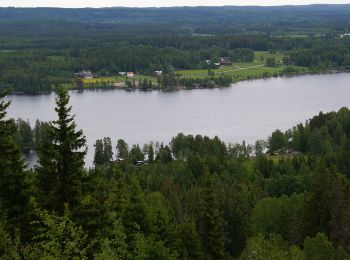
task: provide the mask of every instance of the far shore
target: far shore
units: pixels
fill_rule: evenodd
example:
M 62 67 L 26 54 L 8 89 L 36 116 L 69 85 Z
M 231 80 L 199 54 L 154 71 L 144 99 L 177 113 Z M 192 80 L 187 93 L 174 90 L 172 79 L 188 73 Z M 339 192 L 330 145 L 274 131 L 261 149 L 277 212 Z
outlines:
M 349 70 L 325 70 L 317 72 L 309 71 L 300 73 L 280 75 L 271 75 L 267 77 L 262 76 L 258 77 L 249 78 L 249 77 L 234 80 L 230 85 L 224 86 L 220 86 L 216 85 L 213 87 L 200 87 L 188 88 L 184 86 L 180 85 L 170 87 L 166 88 L 155 88 L 144 90 L 139 87 L 134 88 L 126 87 L 125 84 L 111 85 L 98 85 L 81 88 L 73 87 L 69 88 L 69 90 L 81 91 L 94 90 L 114 90 L 137 91 L 162 91 L 166 92 L 186 90 L 202 89 L 206 89 L 223 88 L 231 87 L 240 82 L 266 79 L 277 78 L 285 78 L 302 76 L 315 75 L 340 74 L 338 73 L 349 73 Z M 13 92 L 10 93 L 10 95 L 46 95 L 50 94 L 55 91 L 55 90 L 37 93 Z

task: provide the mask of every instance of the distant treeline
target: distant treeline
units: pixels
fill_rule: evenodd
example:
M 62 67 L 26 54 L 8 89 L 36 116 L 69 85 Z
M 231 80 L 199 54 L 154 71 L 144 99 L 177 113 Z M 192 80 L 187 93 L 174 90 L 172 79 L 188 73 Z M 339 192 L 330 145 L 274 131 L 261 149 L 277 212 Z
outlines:
M 20 118 L 15 121 L 16 131 L 13 137 L 23 153 L 26 153 L 32 150 L 34 150 L 38 149 L 40 143 L 44 141 L 47 138 L 49 126 L 49 123 L 37 120 L 34 126 L 32 128 L 29 122 Z
M 254 58 L 254 50 L 275 50 L 284 51 L 289 59 L 285 60 L 286 64 L 293 64 L 307 67 L 311 70 L 316 71 L 331 69 L 340 70 L 349 69 L 350 65 L 349 41 L 345 39 L 335 39 L 331 40 L 321 39 L 309 39 L 275 38 L 259 36 L 237 36 L 201 37 L 165 37 L 161 36 L 129 41 L 127 45 L 110 44 L 106 45 L 100 38 L 101 47 L 90 47 L 85 43 L 81 43 L 80 47 L 72 48 L 68 46 L 64 48 L 40 48 L 12 51 L 0 51 L 0 87 L 12 87 L 14 92 L 35 93 L 50 91 L 57 85 L 65 83 L 74 84 L 74 72 L 86 69 L 92 70 L 95 75 L 106 76 L 115 75 L 121 71 L 132 71 L 146 75 L 153 75 L 153 71 L 163 69 L 171 65 L 178 69 L 205 69 L 209 66 L 203 60 L 217 60 L 221 57 L 229 57 L 235 61 L 251 62 Z
M 14 92 L 35 93 L 51 91 L 59 84 L 75 85 L 74 73 L 83 70 L 91 70 L 96 76 L 110 76 L 122 71 L 131 71 L 146 75 L 152 75 L 154 70 L 159 70 L 171 65 L 178 69 L 207 69 L 206 60 L 217 60 L 221 57 L 229 57 L 236 62 L 251 62 L 254 58 L 254 51 L 280 51 L 285 53 L 287 64 L 307 67 L 310 71 L 335 70 L 348 70 L 350 62 L 350 39 L 346 36 L 340 39 L 339 34 L 348 32 L 350 27 L 348 17 L 350 10 L 348 5 L 318 5 L 298 7 L 217 7 L 141 9 L 123 8 L 93 9 L 61 9 L 39 8 L 35 9 L 17 8 L 0 8 L 0 88 L 11 87 Z
M 69 28 L 77 28 L 83 32 L 93 33 L 99 30 L 114 32 L 121 34 L 190 34 L 194 33 L 209 34 L 226 34 L 254 32 L 277 34 L 300 33 L 331 33 L 344 30 L 349 28 L 350 5 L 311 5 L 309 6 L 252 7 L 227 6 L 223 7 L 183 7 L 161 8 L 104 8 L 94 9 L 90 8 L 80 9 L 36 8 L 0 8 L 0 20 L 3 24 L 2 28 L 14 30 L 23 28 L 24 23 L 31 21 L 36 21 L 32 26 L 36 26 L 39 34 L 45 31 L 47 27 L 51 27 L 51 35 L 62 33 L 62 28 L 57 27 L 57 22 L 62 20 L 70 23 Z

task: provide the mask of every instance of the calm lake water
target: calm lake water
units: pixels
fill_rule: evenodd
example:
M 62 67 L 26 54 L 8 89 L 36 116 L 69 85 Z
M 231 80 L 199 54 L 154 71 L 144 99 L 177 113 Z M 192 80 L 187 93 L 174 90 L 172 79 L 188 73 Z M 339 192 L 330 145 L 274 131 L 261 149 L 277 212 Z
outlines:
M 171 138 L 180 132 L 187 134 L 200 134 L 212 137 L 216 135 L 226 142 L 232 143 L 245 141 L 252 144 L 258 139 L 265 139 L 276 129 L 286 130 L 300 122 L 304 122 L 321 111 L 326 112 L 339 109 L 343 106 L 350 106 L 350 74 L 342 73 L 340 74 L 303 76 L 240 82 L 228 88 L 220 89 L 210 89 L 169 92 L 154 91 L 150 92 L 127 92 L 122 90 L 71 92 L 71 103 L 78 127 L 82 129 L 87 138 L 89 150 L 86 160 L 88 166 L 92 164 L 95 140 L 108 136 L 112 138 L 114 147 L 117 139 L 122 138 L 131 145 L 136 143 L 143 144 L 151 141 L 170 142 Z M 55 94 L 33 96 L 23 95 L 12 95 L 7 98 L 13 101 L 8 111 L 9 117 L 28 119 L 33 125 L 36 119 L 47 121 L 55 119 L 54 104 Z

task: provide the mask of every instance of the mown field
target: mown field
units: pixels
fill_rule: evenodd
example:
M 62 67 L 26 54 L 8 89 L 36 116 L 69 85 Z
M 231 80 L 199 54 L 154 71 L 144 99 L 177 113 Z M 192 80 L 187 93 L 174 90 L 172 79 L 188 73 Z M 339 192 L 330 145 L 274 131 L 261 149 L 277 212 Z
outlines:
M 282 63 L 282 61 L 284 54 L 280 52 L 274 53 L 259 51 L 255 51 L 255 58 L 253 62 L 233 62 L 231 66 L 226 66 L 211 70 L 214 76 L 220 76 L 226 74 L 233 76 L 235 78 L 255 78 L 262 77 L 267 73 L 270 75 L 277 74 L 281 73 L 285 67 Z M 201 78 L 208 76 L 208 70 L 185 70 L 177 71 L 176 74 L 182 77 Z M 264 66 L 268 58 L 274 58 L 278 66 L 274 67 L 268 67 Z

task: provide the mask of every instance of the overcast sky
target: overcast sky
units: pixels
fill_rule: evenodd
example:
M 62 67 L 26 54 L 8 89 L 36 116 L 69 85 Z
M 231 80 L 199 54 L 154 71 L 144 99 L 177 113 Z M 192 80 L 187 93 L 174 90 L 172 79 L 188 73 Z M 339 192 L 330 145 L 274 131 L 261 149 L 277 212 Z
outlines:
M 211 6 L 234 5 L 262 5 L 266 6 L 271 5 L 299 5 L 321 3 L 326 3 L 339 4 L 350 3 L 350 0 L 332 0 L 334 1 L 326 0 L 259 0 L 211 0 L 126 0 L 57 0 L 0 0 L 0 6 L 3 7 L 11 6 L 16 7 L 72 7 L 112 7 L 118 6 L 141 7 L 150 7 L 173 6 Z

